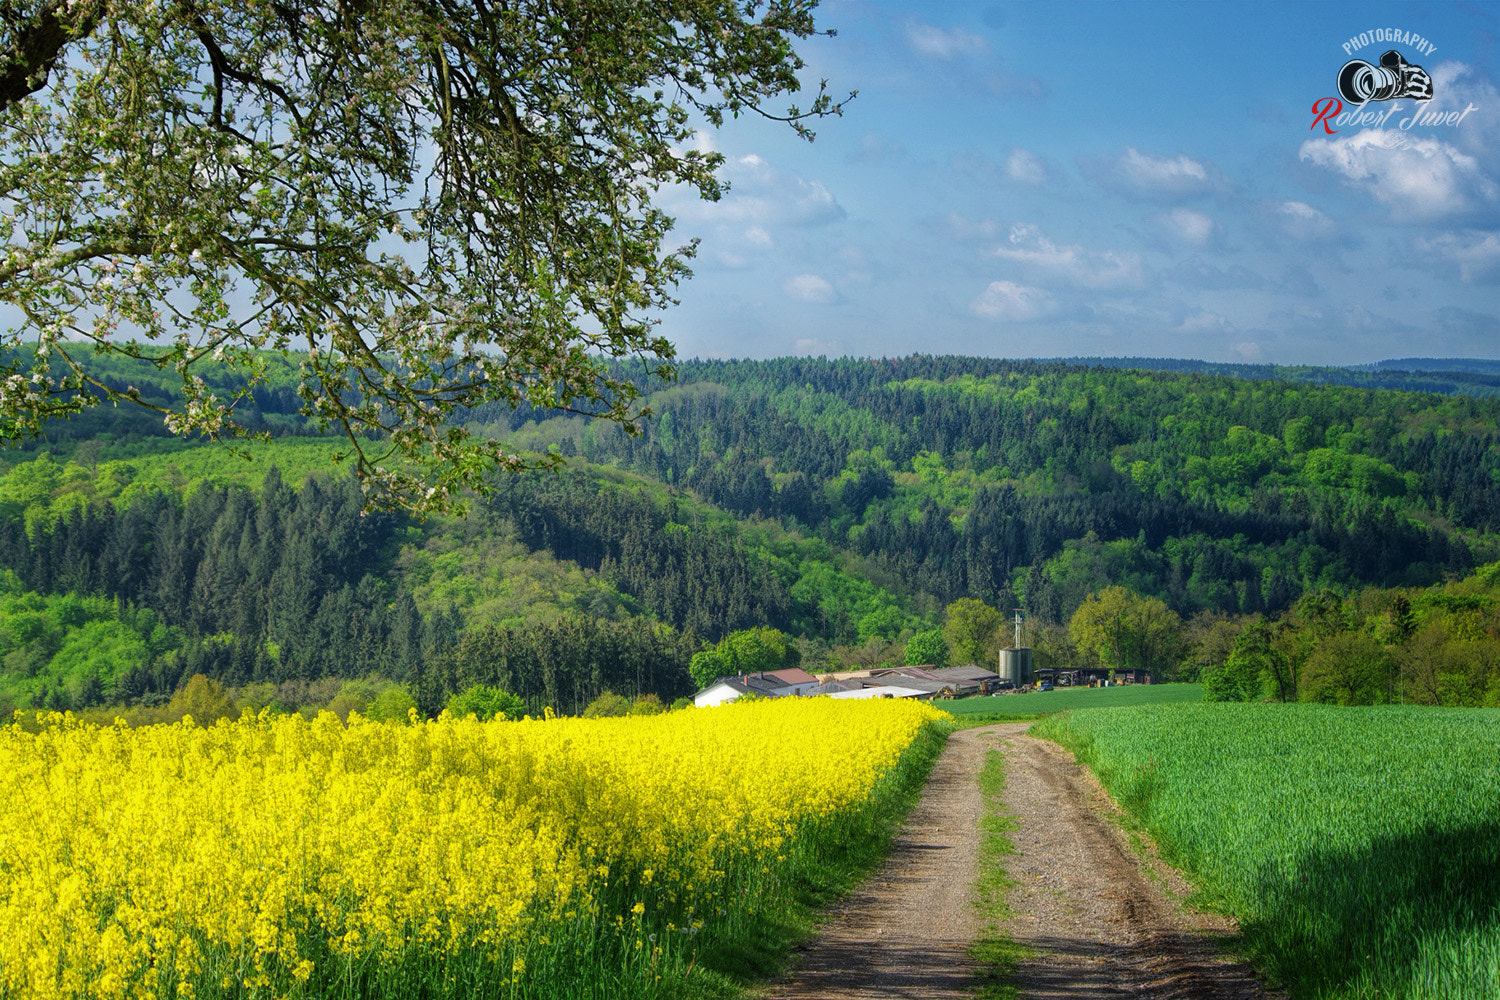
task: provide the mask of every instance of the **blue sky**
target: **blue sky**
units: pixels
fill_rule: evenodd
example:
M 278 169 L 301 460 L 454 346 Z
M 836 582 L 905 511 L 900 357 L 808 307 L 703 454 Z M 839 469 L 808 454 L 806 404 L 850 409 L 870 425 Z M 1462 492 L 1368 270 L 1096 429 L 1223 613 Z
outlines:
M 677 234 L 702 238 L 694 273 L 660 327 L 685 358 L 952 353 L 1010 357 L 1145 356 L 1281 363 L 1352 364 L 1408 355 L 1500 358 L 1500 5 L 1421 3 L 1016 3 L 824 0 L 818 20 L 839 34 L 803 43 L 809 81 L 827 77 L 834 92 L 860 91 L 842 117 L 823 120 L 811 145 L 770 123 L 743 118 L 699 139 L 723 153 L 731 192 L 714 205 L 666 191 L 659 202 L 678 218 Z M 1412 98 L 1370 103 L 1384 126 L 1314 125 L 1313 102 L 1336 95 L 1339 70 L 1352 58 L 1375 63 L 1392 47 L 1432 76 L 1434 99 L 1420 111 L 1466 111 L 1459 122 L 1399 125 L 1420 107 Z M 1378 29 L 1400 31 L 1402 42 L 1357 39 Z

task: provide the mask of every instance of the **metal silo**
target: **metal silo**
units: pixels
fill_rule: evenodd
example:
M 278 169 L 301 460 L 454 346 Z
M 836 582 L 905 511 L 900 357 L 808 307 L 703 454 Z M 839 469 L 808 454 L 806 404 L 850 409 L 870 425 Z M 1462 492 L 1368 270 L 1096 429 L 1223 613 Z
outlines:
M 1031 682 L 1033 676 L 1031 647 L 1023 647 L 1021 627 L 1024 620 L 1022 610 L 1017 608 L 1014 616 L 1015 636 L 1014 645 L 1000 650 L 999 658 L 998 673 L 1002 681 L 1009 681 L 1014 687 L 1019 688 Z
M 1028 647 L 1009 647 L 1000 650 L 999 668 L 998 672 L 1002 681 L 1010 681 L 1017 689 L 1030 682 L 1033 676 L 1032 663 L 1032 650 Z

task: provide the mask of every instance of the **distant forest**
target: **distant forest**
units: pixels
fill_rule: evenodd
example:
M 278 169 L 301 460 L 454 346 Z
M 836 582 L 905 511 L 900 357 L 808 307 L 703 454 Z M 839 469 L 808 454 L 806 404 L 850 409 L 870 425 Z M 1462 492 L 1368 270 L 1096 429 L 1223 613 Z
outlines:
M 1252 380 L 1280 379 L 1345 386 L 1495 397 L 1500 395 L 1500 360 L 1420 358 L 1390 359 L 1370 364 L 1345 367 L 1323 366 L 1289 366 L 1243 363 L 1219 363 L 1178 359 L 1121 358 L 1075 358 L 1057 359 L 1063 364 L 1225 375 Z
M 246 463 L 217 446 L 168 439 L 150 414 L 98 409 L 60 425 L 46 440 L 0 452 L 0 697 L 18 707 L 162 702 L 196 673 L 227 685 L 310 685 L 329 678 L 379 677 L 407 685 L 426 712 L 469 683 L 504 684 L 532 707 L 577 711 L 605 690 L 672 699 L 691 692 L 690 657 L 735 631 L 770 625 L 795 639 L 803 660 L 824 664 L 882 657 L 907 635 L 941 626 L 944 607 L 964 597 L 1060 626 L 1089 595 L 1115 584 L 1163 601 L 1178 615 L 1281 616 L 1306 594 L 1438 585 L 1500 558 L 1500 396 L 1500 373 L 1342 370 L 1355 385 L 1289 368 L 1245 377 L 1195 371 L 1196 362 L 1141 362 L 1151 368 L 919 356 L 909 358 L 683 362 L 674 385 L 645 386 L 654 415 L 639 438 L 562 413 L 474 410 L 468 420 L 517 446 L 566 456 L 565 471 L 502 477 L 465 519 L 360 515 L 358 488 L 327 465 L 334 446 L 298 415 L 294 370 L 287 368 L 245 402 L 246 422 L 276 435 Z M 124 369 L 116 377 L 163 395 L 169 387 Z M 1442 391 L 1404 391 L 1412 379 Z

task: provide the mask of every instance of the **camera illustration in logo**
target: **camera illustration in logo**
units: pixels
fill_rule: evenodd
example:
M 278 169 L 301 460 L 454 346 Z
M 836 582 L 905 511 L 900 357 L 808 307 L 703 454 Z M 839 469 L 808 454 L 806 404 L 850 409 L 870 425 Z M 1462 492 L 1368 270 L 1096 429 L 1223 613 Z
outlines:
M 1338 90 L 1343 100 L 1351 104 L 1362 105 L 1370 101 L 1385 101 L 1400 98 L 1413 98 L 1419 101 L 1431 100 L 1433 93 L 1432 79 L 1422 67 L 1407 63 L 1397 50 L 1389 50 L 1381 56 L 1379 66 L 1360 60 L 1352 60 L 1344 65 L 1337 76 Z

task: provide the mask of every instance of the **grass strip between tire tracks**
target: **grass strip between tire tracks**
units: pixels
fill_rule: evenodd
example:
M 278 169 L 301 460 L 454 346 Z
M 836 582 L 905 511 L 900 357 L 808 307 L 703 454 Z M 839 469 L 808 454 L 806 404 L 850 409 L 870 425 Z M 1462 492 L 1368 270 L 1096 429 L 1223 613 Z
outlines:
M 1001 799 L 1006 780 L 1004 756 L 999 750 L 987 750 L 978 778 L 984 809 L 981 827 L 980 873 L 975 888 L 976 904 L 985 923 L 980 935 L 971 949 L 971 956 L 985 968 L 977 996 L 983 1000 L 1015 1000 L 1019 995 L 1013 981 L 1016 965 L 1030 954 L 1030 950 L 1014 942 L 1001 926 L 1011 912 L 1007 897 L 1015 883 L 1006 870 L 1005 858 L 1016 851 L 1008 833 L 1017 826 L 1015 818 L 1006 811 Z

